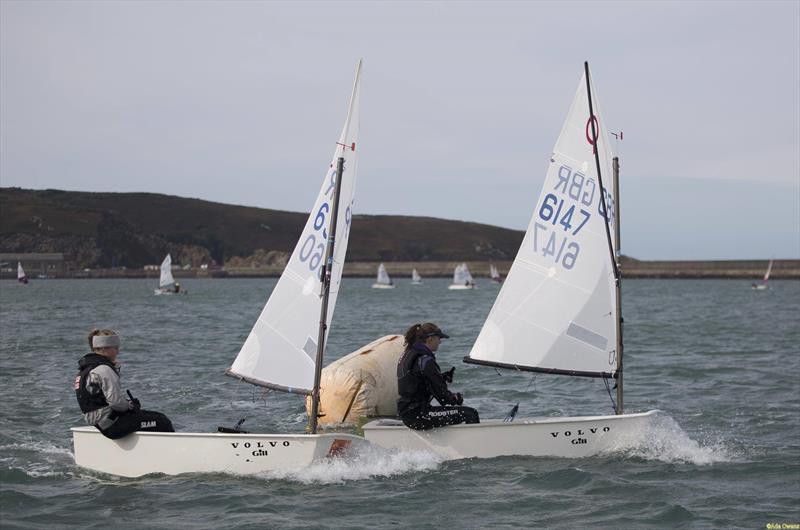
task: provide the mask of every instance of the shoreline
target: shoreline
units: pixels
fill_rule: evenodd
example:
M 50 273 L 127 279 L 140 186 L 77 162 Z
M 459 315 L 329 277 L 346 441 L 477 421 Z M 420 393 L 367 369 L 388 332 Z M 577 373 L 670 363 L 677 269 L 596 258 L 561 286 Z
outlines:
M 743 279 L 758 280 L 762 278 L 767 268 L 768 260 L 681 261 L 642 261 L 623 257 L 620 268 L 623 279 Z M 173 276 L 177 279 L 210 278 L 267 278 L 281 276 L 283 265 L 252 268 L 234 268 L 173 270 Z M 384 262 L 387 272 L 394 278 L 410 278 L 412 268 L 416 268 L 422 278 L 451 278 L 454 268 L 460 261 L 441 262 Z M 160 272 L 151 270 L 118 269 L 98 269 L 62 272 L 47 278 L 37 278 L 34 272 L 31 279 L 157 279 Z M 775 260 L 770 279 L 800 279 L 800 260 Z M 379 262 L 353 262 L 344 264 L 343 278 L 374 278 Z M 489 278 L 489 261 L 466 261 L 467 265 L 475 278 Z M 512 261 L 492 261 L 503 277 L 507 276 Z M 0 279 L 16 279 L 15 275 L 3 273 Z

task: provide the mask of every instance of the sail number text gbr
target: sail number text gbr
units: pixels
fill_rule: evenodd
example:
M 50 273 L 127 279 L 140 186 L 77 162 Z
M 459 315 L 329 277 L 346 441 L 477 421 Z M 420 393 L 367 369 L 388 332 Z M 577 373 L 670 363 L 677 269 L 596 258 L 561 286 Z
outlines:
M 331 212 L 331 202 L 335 192 L 337 173 L 335 168 L 331 168 L 329 175 L 329 184 L 324 194 L 324 199 L 316 212 L 311 229 L 306 228 L 307 235 L 304 240 L 299 253 L 300 262 L 307 263 L 310 271 L 316 272 L 324 258 L 328 236 L 328 224 L 327 219 Z M 338 237 L 345 241 L 348 235 L 352 216 L 352 201 L 347 206 L 345 212 L 345 224 L 343 234 Z
M 596 213 L 606 219 L 603 202 L 599 200 L 595 179 L 586 177 L 584 173 L 572 170 L 569 166 L 561 165 L 558 170 L 557 180 L 551 193 L 547 193 L 543 198 L 537 213 L 539 221 L 534 223 L 533 240 L 534 252 L 540 252 L 545 257 L 551 257 L 556 264 L 568 270 L 574 268 L 580 253 L 580 244 L 578 235 L 591 218 L 593 204 L 597 196 Z M 614 202 L 611 194 L 603 187 L 603 192 L 610 211 L 609 222 L 613 227 L 614 219 Z

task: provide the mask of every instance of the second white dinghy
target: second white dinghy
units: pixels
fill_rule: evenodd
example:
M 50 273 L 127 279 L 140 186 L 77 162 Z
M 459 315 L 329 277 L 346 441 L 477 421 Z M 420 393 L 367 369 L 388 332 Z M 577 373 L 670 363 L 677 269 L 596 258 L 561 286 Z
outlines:
M 506 419 L 443 427 L 424 431 L 411 430 L 396 420 L 376 420 L 363 427 L 366 439 L 384 447 L 429 450 L 449 459 L 513 455 L 582 457 L 638 444 L 646 435 L 655 411 L 623 415 L 620 275 L 618 265 L 619 233 L 616 184 L 606 187 L 602 178 L 618 167 L 611 154 L 606 129 L 595 100 L 587 63 L 584 75 L 555 146 L 539 200 L 521 246 L 495 302 L 465 362 L 519 371 L 601 378 L 611 394 L 610 383 L 617 382 L 615 415 L 514 419 L 514 411 Z
M 447 288 L 451 290 L 468 290 L 476 288 L 475 283 L 466 263 L 462 263 L 455 267 L 454 272 L 453 281 Z
M 241 432 L 193 433 L 136 432 L 116 441 L 106 438 L 94 427 L 72 428 L 75 462 L 80 466 L 115 475 L 134 477 L 152 473 L 229 472 L 243 474 L 302 468 L 321 458 L 339 455 L 358 444 L 365 443 L 363 437 L 340 433 L 317 433 L 317 423 L 321 369 L 326 340 L 338 294 L 349 236 L 357 167 L 356 152 L 359 114 L 358 107 L 361 62 L 359 62 L 346 121 L 336 146 L 334 156 L 306 225 L 287 265 L 259 317 L 227 374 L 238 379 L 266 388 L 312 396 L 312 413 L 309 419 L 310 434 L 253 434 Z
M 379 289 L 394 289 L 395 286 L 390 277 L 383 263 L 380 263 L 378 268 L 376 282 L 372 286 L 372 288 Z

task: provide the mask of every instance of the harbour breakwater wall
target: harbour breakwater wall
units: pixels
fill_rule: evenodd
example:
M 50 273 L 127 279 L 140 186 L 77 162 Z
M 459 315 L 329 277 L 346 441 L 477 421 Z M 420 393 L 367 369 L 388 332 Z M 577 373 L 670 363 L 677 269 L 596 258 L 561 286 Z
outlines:
M 765 273 L 769 260 L 667 261 L 645 261 L 622 257 L 621 269 L 623 278 L 642 278 L 665 279 L 675 278 L 760 279 Z M 283 270 L 282 264 L 269 266 L 229 267 L 210 269 L 173 269 L 173 276 L 178 279 L 195 278 L 240 278 L 279 277 Z M 434 261 L 428 262 L 388 261 L 384 263 L 388 273 L 395 279 L 410 278 L 412 269 L 416 268 L 422 278 L 452 278 L 454 268 L 461 261 Z M 64 271 L 51 277 L 60 278 L 158 278 L 158 270 L 127 269 L 117 268 Z M 800 279 L 800 260 L 775 260 L 770 279 Z M 347 262 L 342 275 L 353 278 L 375 278 L 379 262 Z M 475 278 L 489 278 L 489 261 L 466 261 L 471 272 Z M 512 261 L 492 261 L 503 277 L 507 276 Z M 15 278 L 15 273 L 3 272 L 2 279 Z

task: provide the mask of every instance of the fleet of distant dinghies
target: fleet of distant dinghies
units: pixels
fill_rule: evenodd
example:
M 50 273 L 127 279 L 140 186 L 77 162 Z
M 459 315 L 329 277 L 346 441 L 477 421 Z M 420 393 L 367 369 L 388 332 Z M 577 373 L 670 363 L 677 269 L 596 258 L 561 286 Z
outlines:
M 476 288 L 476 284 L 466 264 L 463 262 L 455 267 L 453 281 L 448 287 L 448 289 L 455 290 L 472 290 Z M 371 287 L 375 289 L 394 289 L 396 285 L 391 278 L 386 269 L 384 263 L 380 263 L 378 267 L 376 281 Z M 489 271 L 489 277 L 491 282 L 497 284 L 501 284 L 502 280 L 496 265 L 490 264 Z M 416 268 L 412 268 L 411 285 L 422 285 L 422 279 Z

